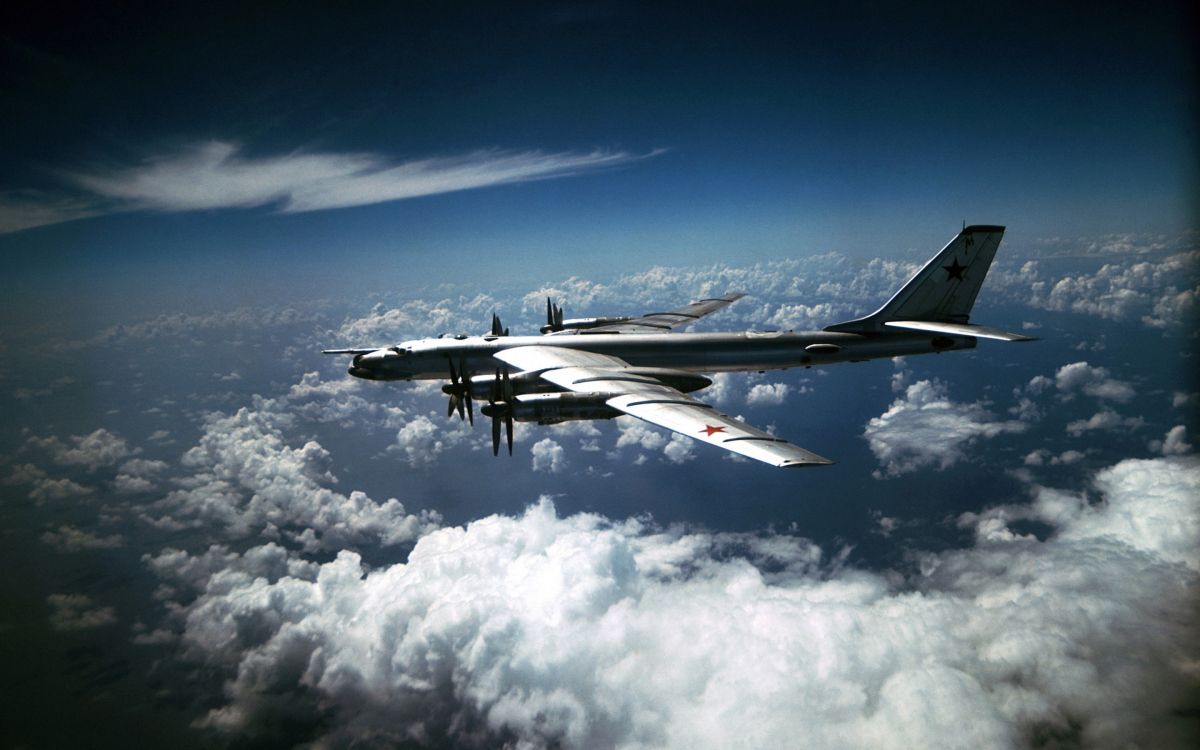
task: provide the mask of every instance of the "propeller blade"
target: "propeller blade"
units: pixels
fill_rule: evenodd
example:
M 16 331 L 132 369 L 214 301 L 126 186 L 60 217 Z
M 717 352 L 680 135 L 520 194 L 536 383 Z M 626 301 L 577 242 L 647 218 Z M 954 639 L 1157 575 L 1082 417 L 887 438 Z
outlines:
M 501 428 L 500 419 L 497 415 L 492 418 L 492 439 L 493 455 L 498 456 Z
M 466 363 L 465 358 L 460 358 L 459 369 L 462 379 L 462 396 L 459 402 L 459 408 L 460 418 L 463 416 L 464 404 L 469 421 L 469 423 L 473 428 L 473 407 L 471 395 L 471 374 L 468 370 Z
M 505 417 L 506 438 L 509 456 L 512 456 L 513 452 L 513 419 L 510 410 Z
M 450 384 L 442 386 L 442 392 L 449 395 L 447 418 L 451 417 L 457 411 L 461 419 L 469 419 L 473 427 L 473 407 L 470 392 L 470 376 L 464 359 L 460 359 L 459 367 L 457 371 L 452 360 L 448 361 Z

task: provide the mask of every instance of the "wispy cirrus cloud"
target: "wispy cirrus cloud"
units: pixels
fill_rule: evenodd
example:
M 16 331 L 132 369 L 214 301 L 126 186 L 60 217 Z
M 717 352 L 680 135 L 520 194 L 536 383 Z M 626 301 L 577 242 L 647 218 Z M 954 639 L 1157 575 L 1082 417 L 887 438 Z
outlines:
M 626 151 L 546 152 L 538 150 L 479 150 L 456 156 L 417 159 L 398 163 L 382 155 L 369 153 L 293 153 L 275 156 L 246 156 L 240 144 L 217 140 L 191 144 L 176 151 L 154 156 L 137 165 L 87 170 L 61 170 L 59 176 L 86 195 L 67 198 L 29 192 L 0 194 L 0 234 L 86 217 L 135 210 L 170 212 L 272 206 L 287 214 L 367 205 L 472 189 L 565 177 L 624 165 L 660 154 L 661 149 L 638 155 Z
M 0 194 L 0 234 L 7 234 L 46 225 L 61 223 L 94 216 L 104 212 L 93 201 L 79 198 L 68 198 L 52 196 L 40 191 L 5 191 Z

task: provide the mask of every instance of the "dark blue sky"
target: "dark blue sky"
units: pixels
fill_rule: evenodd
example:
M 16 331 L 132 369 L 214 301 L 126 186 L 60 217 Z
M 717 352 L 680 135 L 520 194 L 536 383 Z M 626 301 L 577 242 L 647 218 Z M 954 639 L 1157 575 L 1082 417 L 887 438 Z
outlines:
M 139 289 L 219 280 L 227 271 L 296 284 L 366 273 L 394 285 L 404 282 L 394 265 L 425 278 L 445 274 L 448 255 L 468 278 L 518 278 L 528 268 L 594 272 L 651 255 L 662 262 L 787 257 L 834 249 L 864 255 L 932 247 L 962 220 L 1009 224 L 1009 241 L 1130 231 L 1171 233 L 1195 227 L 1196 169 L 1194 13 L 1184 4 L 959 9 L 891 3 L 852 4 L 831 9 L 607 3 L 431 6 L 383 3 L 350 11 L 305 4 L 92 7 L 10 4 L 3 37 L 5 117 L 0 129 L 4 208 L 18 219 L 48 209 L 50 224 L 0 236 L 12 292 L 53 289 L 63 268 L 91 282 L 115 272 Z M 630 157 L 613 166 L 566 171 L 567 177 L 283 216 L 278 201 L 195 211 L 133 205 L 79 185 L 78 174 L 107 176 L 162 161 L 214 140 L 235 145 L 242 160 L 367 153 L 386 164 L 469 155 L 486 149 L 574 155 L 596 150 Z M 56 225 L 79 207 L 98 216 Z

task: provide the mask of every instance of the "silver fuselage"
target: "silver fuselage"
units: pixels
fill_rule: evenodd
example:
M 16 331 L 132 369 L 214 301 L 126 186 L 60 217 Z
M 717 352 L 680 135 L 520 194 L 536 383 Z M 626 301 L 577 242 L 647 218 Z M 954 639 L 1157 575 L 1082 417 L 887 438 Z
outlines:
M 977 340 L 973 337 L 902 333 L 862 334 L 817 331 L 805 332 L 678 333 L 651 334 L 587 333 L 532 336 L 452 336 L 415 340 L 357 356 L 349 371 L 352 375 L 373 380 L 445 380 L 451 364 L 472 374 L 492 373 L 498 365 L 492 355 L 501 350 L 523 346 L 564 347 L 617 357 L 635 367 L 653 367 L 706 373 L 772 370 L 830 365 L 839 363 L 974 348 Z

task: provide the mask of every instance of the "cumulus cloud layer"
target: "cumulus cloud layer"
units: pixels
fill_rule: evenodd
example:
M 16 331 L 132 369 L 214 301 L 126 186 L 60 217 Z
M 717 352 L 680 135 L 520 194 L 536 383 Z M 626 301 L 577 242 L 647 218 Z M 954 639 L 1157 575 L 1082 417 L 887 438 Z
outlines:
M 532 470 L 550 473 L 559 473 L 566 468 L 567 461 L 563 447 L 557 442 L 551 438 L 544 438 L 536 443 L 531 447 L 532 463 Z
M 20 464 L 15 466 L 9 477 L 4 480 L 5 485 L 30 485 L 28 497 L 39 503 L 89 495 L 93 492 L 92 488 L 86 487 L 66 478 L 52 478 L 42 469 L 32 464 Z
M 81 465 L 92 471 L 104 466 L 111 465 L 140 451 L 130 448 L 125 440 L 105 429 L 101 428 L 89 434 L 80 436 L 71 436 L 66 443 L 54 436 L 47 438 L 30 438 L 30 443 L 51 451 L 54 461 L 61 465 Z
M 70 631 L 85 630 L 115 624 L 117 620 L 114 607 L 108 606 L 98 607 L 90 597 L 80 594 L 52 594 L 46 599 L 51 611 L 49 620 L 52 628 L 59 631 Z
M 259 398 L 253 408 L 243 408 L 232 414 L 209 414 L 200 441 L 185 453 L 181 463 L 193 473 L 176 481 L 179 487 L 151 505 L 143 517 L 160 527 L 177 529 L 191 527 L 220 529 L 226 537 L 239 538 L 256 535 L 293 542 L 310 550 L 331 549 L 368 544 L 395 544 L 408 541 L 437 523 L 437 514 L 409 514 L 395 497 L 380 504 L 359 490 L 346 495 L 326 487 L 337 480 L 327 469 L 328 453 L 318 442 L 309 440 L 299 447 L 289 445 L 284 433 L 293 418 L 279 401 Z
M 777 406 L 783 403 L 789 392 L 790 386 L 784 383 L 760 383 L 752 386 L 746 396 L 746 404 L 753 406 Z
M 950 400 L 945 384 L 936 381 L 922 380 L 905 387 L 903 396 L 896 399 L 885 413 L 869 421 L 864 432 L 872 451 L 884 467 L 878 476 L 896 476 L 928 467 L 945 469 L 966 458 L 968 449 L 975 441 L 1007 433 L 1020 433 L 1028 429 L 1028 423 L 1016 420 L 999 420 L 981 403 L 963 403 Z
M 1124 403 L 1132 399 L 1135 394 L 1133 387 L 1128 383 L 1111 377 L 1107 368 L 1089 365 L 1085 360 L 1062 366 L 1056 373 L 1054 381 L 1058 390 L 1068 395 L 1078 389 L 1092 397 Z
M 1038 261 L 1027 261 L 1018 272 L 993 274 L 988 285 L 999 285 L 1018 294 L 1022 301 L 1034 307 L 1055 311 L 1067 311 L 1116 320 L 1140 320 L 1144 325 L 1155 328 L 1169 328 L 1186 323 L 1195 310 L 1200 291 L 1196 276 L 1200 270 L 1200 252 L 1194 249 L 1162 258 L 1112 261 L 1093 272 L 1044 276 Z M 1186 236 L 1187 243 L 1195 248 L 1195 235 Z
M 206 726 L 253 735 L 288 721 L 332 744 L 452 741 L 456 746 L 587 747 L 790 747 L 798 737 L 815 747 L 1181 746 L 1189 735 L 1188 696 L 1199 686 L 1196 614 L 1189 594 L 1199 582 L 1195 541 L 1200 463 L 1188 458 L 1121 462 L 1096 476 L 1101 501 L 1035 487 L 1036 502 L 963 519 L 978 534 L 976 547 L 926 556 L 910 580 L 847 569 L 804 540 L 784 536 L 693 533 L 585 514 L 561 518 L 547 499 L 517 517 L 492 516 L 461 528 L 444 528 L 420 538 L 407 563 L 371 570 L 349 551 L 324 564 L 291 563 L 282 549 L 270 545 L 239 555 L 215 549 L 202 561 L 179 552 L 153 561 L 163 578 L 189 581 L 195 597 L 174 612 L 188 655 L 230 675 L 225 704 L 207 715 Z M 1008 527 L 1015 517 L 1037 517 L 1056 529 L 1043 541 Z

